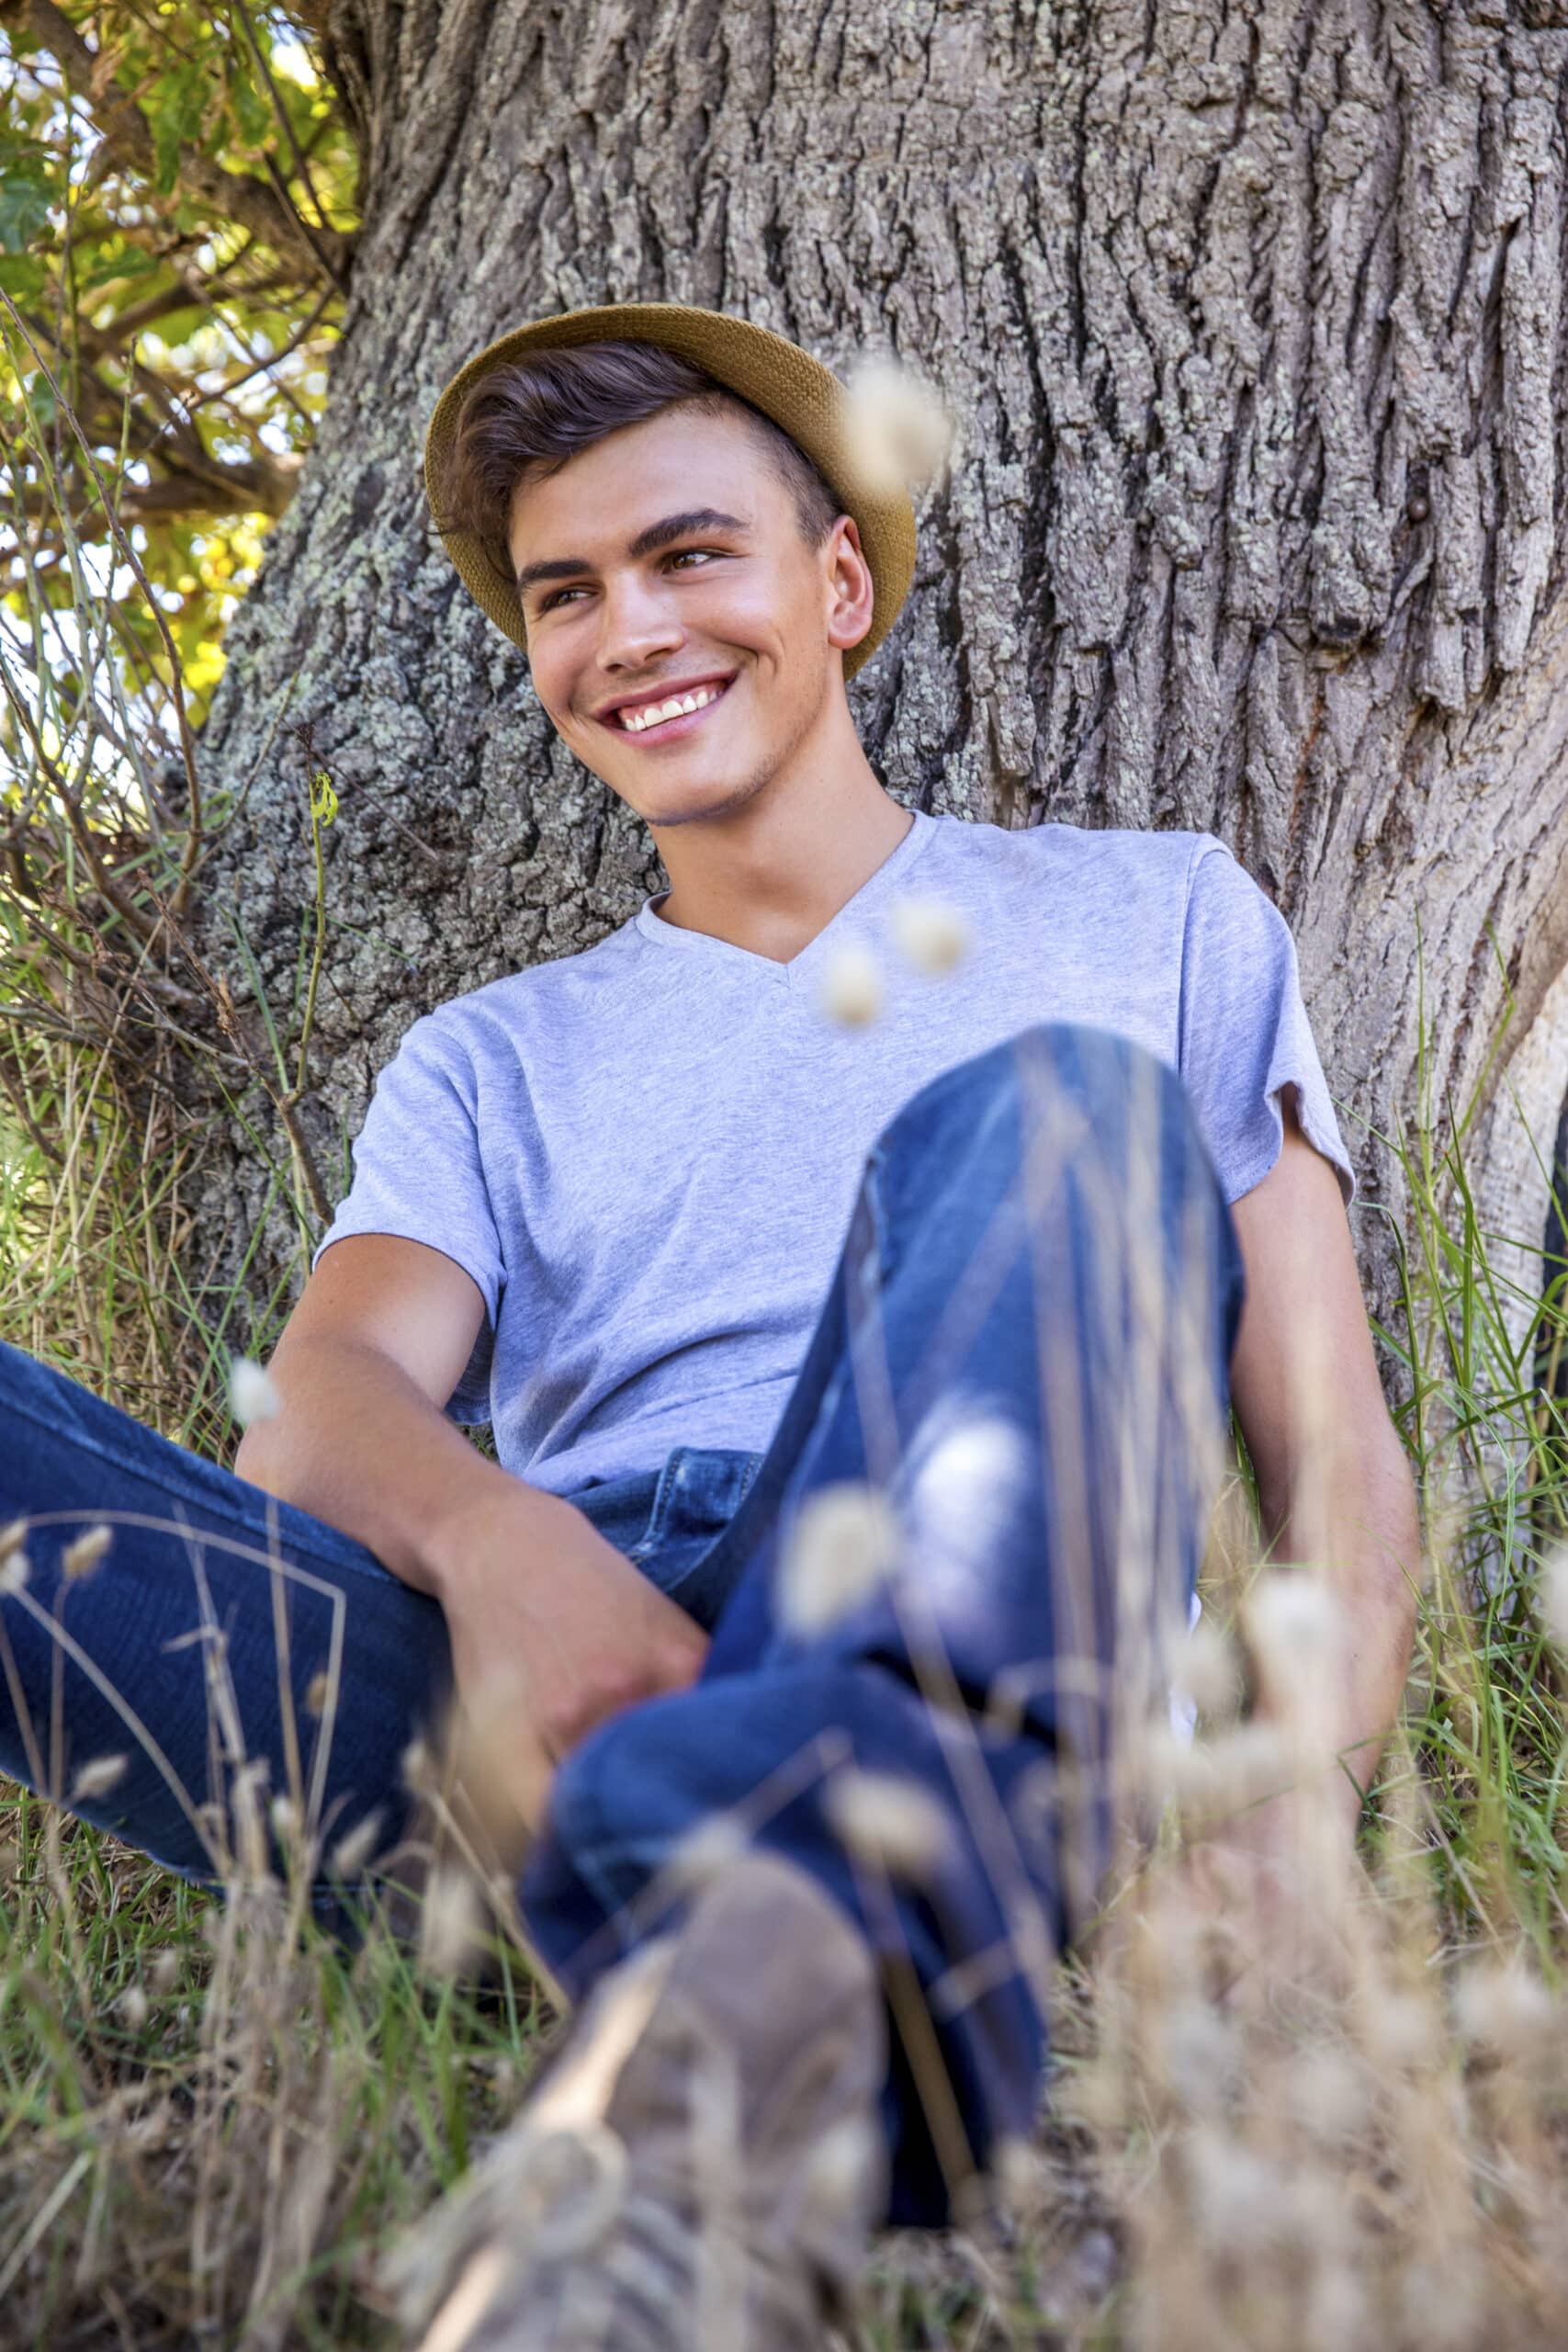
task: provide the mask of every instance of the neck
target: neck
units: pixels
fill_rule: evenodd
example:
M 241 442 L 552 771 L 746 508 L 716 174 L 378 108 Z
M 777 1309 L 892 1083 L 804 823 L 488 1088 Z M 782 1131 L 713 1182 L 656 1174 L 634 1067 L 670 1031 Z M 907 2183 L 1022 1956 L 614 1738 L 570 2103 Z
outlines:
M 882 865 L 909 831 L 914 819 L 882 786 L 855 736 L 847 706 L 840 705 L 842 726 L 831 728 L 738 808 L 709 819 L 651 830 L 671 887 L 658 915 L 679 927 L 696 930 L 782 963 L 800 953 Z

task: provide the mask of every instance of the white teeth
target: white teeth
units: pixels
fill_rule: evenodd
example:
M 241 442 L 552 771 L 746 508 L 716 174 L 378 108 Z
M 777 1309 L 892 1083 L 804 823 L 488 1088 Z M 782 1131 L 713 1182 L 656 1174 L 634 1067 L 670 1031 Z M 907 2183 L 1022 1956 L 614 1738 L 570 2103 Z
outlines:
M 678 715 L 687 715 L 716 700 L 723 687 L 701 687 L 682 697 L 673 697 L 657 706 L 644 706 L 636 711 L 627 711 L 623 714 L 623 725 L 629 731 L 641 731 Z

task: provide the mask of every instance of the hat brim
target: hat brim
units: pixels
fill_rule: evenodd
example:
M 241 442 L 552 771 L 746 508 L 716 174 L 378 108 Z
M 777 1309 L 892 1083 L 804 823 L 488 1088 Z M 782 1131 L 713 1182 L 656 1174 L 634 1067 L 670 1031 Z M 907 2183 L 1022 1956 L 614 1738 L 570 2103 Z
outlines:
M 884 640 L 908 594 L 914 570 L 917 533 L 908 493 L 871 482 L 855 456 L 847 389 L 830 370 L 784 337 L 728 315 L 676 303 L 652 302 L 598 306 L 534 322 L 509 332 L 469 359 L 443 390 L 432 417 L 425 446 L 425 483 L 444 544 L 469 592 L 490 618 L 520 646 L 527 642 L 523 612 L 513 585 L 497 572 L 476 533 L 444 520 L 450 514 L 458 416 L 469 390 L 491 370 L 537 351 L 625 338 L 658 344 L 699 368 L 776 422 L 817 466 L 846 513 L 854 520 L 874 584 L 874 616 L 868 635 L 844 654 L 844 675 L 853 675 Z

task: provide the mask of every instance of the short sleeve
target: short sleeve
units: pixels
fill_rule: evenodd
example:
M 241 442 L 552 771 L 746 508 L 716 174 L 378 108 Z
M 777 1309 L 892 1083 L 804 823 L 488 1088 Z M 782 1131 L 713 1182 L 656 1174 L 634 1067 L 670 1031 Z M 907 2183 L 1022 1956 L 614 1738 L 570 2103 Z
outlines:
M 328 1247 L 350 1236 L 378 1234 L 415 1240 L 442 1252 L 469 1273 L 483 1296 L 487 1321 L 446 1410 L 454 1420 L 472 1424 L 491 1419 L 490 1367 L 505 1271 L 479 1145 L 473 1069 L 468 1056 L 433 1014 L 416 1020 L 378 1077 L 353 1154 L 353 1181 L 312 1256 L 312 1271 Z
M 1220 841 L 1204 835 L 1190 866 L 1180 984 L 1179 1068 L 1229 1203 L 1261 1182 L 1277 1161 L 1283 1141 L 1282 1091 L 1290 1086 L 1303 1135 L 1336 1169 L 1347 1206 L 1355 1197 L 1355 1178 L 1335 1114 L 1301 990 L 1293 939 L 1278 910 Z

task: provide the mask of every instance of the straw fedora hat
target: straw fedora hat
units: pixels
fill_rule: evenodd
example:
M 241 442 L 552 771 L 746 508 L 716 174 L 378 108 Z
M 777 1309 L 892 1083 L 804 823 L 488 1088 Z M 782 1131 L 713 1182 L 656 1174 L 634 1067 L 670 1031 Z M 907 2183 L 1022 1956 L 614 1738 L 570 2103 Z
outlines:
M 868 636 L 843 655 L 846 677 L 860 668 L 886 637 L 908 593 L 914 569 L 917 533 L 908 491 L 865 460 L 856 443 L 850 391 L 831 371 L 793 343 L 736 317 L 673 302 L 620 303 L 579 310 L 514 328 L 469 359 L 443 390 L 431 420 L 425 447 L 425 486 L 446 548 L 469 592 L 492 621 L 518 644 L 525 644 L 525 622 L 515 591 L 488 559 L 477 534 L 441 520 L 451 512 L 458 416 L 472 387 L 496 367 L 523 360 L 532 352 L 623 338 L 654 343 L 694 365 L 773 420 L 812 460 L 857 526 L 874 583 L 874 617 Z

